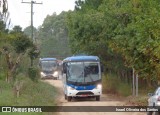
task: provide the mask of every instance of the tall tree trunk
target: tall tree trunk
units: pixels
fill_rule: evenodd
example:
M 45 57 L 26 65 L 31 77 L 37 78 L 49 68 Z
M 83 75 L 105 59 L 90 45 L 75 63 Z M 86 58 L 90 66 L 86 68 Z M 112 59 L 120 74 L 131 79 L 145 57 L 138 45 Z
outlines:
M 11 70 L 13 65 L 10 58 L 11 57 L 9 52 L 7 51 L 5 51 L 5 57 L 7 64 L 7 71 L 6 82 L 10 83 L 11 77 Z
M 148 76 L 146 80 L 147 82 L 147 87 L 151 88 L 152 87 L 151 82 L 150 76 L 149 78 Z
M 13 79 L 13 76 L 10 70 L 8 70 L 6 80 L 6 82 L 10 83 Z
M 9 83 L 13 81 L 13 76 L 17 68 L 19 63 L 22 56 L 22 54 L 18 54 L 20 55 L 18 56 L 15 63 L 13 65 L 13 63 L 10 58 L 10 54 L 8 53 L 6 53 L 6 59 L 8 67 L 6 79 L 7 82 Z

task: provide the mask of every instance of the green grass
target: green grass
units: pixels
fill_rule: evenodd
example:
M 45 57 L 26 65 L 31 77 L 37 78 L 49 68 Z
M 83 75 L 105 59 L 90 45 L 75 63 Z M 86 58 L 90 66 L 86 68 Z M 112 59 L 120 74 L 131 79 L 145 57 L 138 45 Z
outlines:
M 55 103 L 54 99 L 57 93 L 54 87 L 46 83 L 41 82 L 35 83 L 31 83 L 33 82 L 29 80 L 29 81 L 24 83 L 24 87 L 22 88 L 21 95 L 22 93 L 21 97 L 23 98 L 21 98 L 17 101 L 24 102 L 24 105 L 31 105 L 35 106 L 33 105 L 42 106 L 51 106 L 55 104 Z M 27 97 L 27 100 L 28 98 L 27 102 L 25 102 Z M 21 103 L 17 103 L 20 105 L 21 105 Z M 29 96 L 28 94 L 29 92 Z
M 104 93 L 108 93 L 115 94 L 123 96 L 127 96 L 131 95 L 131 85 L 128 84 L 123 82 L 117 78 L 117 77 L 113 75 L 109 75 L 105 74 L 102 79 L 103 87 L 103 91 Z
M 1 83 L 0 88 L 0 106 L 3 106 L 12 105 L 12 103 L 14 99 L 14 98 L 11 85 L 7 83 L 4 81 L 0 81 L 0 85 Z
M 126 102 L 127 100 L 126 104 L 130 105 L 143 106 L 147 106 L 147 102 L 148 98 L 147 94 L 150 92 L 150 93 L 154 93 L 152 92 L 156 89 L 152 88 L 144 87 L 140 87 L 140 86 L 139 84 L 138 94 L 137 98 L 136 96 L 132 96 L 132 88 L 131 84 L 128 84 L 123 82 L 119 79 L 117 78 L 119 77 L 109 74 L 105 74 L 102 79 L 103 87 L 103 93 L 106 93 L 118 95 L 125 97 L 126 97 Z
M 4 80 L 5 78 L 5 73 L 1 71 L 0 72 L 0 80 Z
M 54 106 L 56 105 L 55 101 L 57 94 L 57 93 L 56 89 L 52 86 L 46 83 L 40 81 L 35 83 L 36 82 L 31 81 L 29 78 L 25 77 L 22 75 L 23 76 L 18 76 L 17 81 L 22 82 L 22 87 L 20 91 L 20 96 L 18 97 L 17 98 L 14 92 L 13 87 L 14 85 L 9 84 L 4 81 L 0 80 L 0 106 Z M 14 115 L 45 115 L 45 114 L 49 115 L 49 113 L 12 113 Z M 10 115 L 11 113 L 2 113 L 5 115 Z

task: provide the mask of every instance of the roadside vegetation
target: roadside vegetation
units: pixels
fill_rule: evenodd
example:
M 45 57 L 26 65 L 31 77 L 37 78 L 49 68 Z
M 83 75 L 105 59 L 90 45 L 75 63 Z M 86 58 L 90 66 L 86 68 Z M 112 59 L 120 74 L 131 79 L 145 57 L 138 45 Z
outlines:
M 0 101 L 0 106 L 55 106 L 56 104 L 55 100 L 57 95 L 57 92 L 55 88 L 49 84 L 41 81 L 35 82 L 34 82 L 29 78 L 22 74 L 18 75 L 15 83 L 20 83 L 21 85 L 20 89 L 19 90 L 19 94 L 17 98 L 17 93 L 14 88 L 14 86 L 17 84 L 9 84 L 4 80 L 1 79 L 0 82 L 1 86 L 0 87 L 0 97 L 1 103 Z M 47 114 L 48 115 L 49 113 L 13 113 L 13 115 L 15 114 L 15 115 L 19 114 L 20 115 L 43 115 Z M 4 115 L 7 115 L 7 113 L 4 113 Z
M 6 0 L 2 2 L 0 13 L 1 14 L 0 21 L 0 101 L 0 106 L 52 106 L 56 105 L 55 98 L 57 96 L 57 92 L 56 89 L 52 86 L 48 84 L 41 81 L 40 82 L 39 76 L 40 70 L 39 72 L 38 65 L 38 60 L 40 52 L 38 46 L 30 40 L 32 39 L 30 37 L 25 34 L 20 26 L 15 26 L 10 30 L 8 29 L 9 25 L 6 21 L 7 20 L 7 16 L 8 10 L 6 4 L 7 6 L 7 0 Z M 31 115 L 43 115 L 47 114 L 48 115 L 50 113 L 12 113 L 14 115 L 20 115 L 24 114 Z M 2 113 L 0 113 L 6 115 L 11 113 Z
M 1 103 L 0 101 L 0 106 L 34 106 L 54 106 L 55 104 L 55 98 L 57 93 L 56 89 L 52 86 L 44 82 L 40 81 L 36 82 L 36 83 L 32 81 L 32 80 L 27 77 L 26 77 L 23 75 L 19 75 L 17 79 L 16 83 L 21 83 L 22 85 L 19 92 L 19 97 L 17 97 L 17 95 L 14 89 L 12 84 L 9 84 L 2 80 L 0 80 L 1 87 L 0 88 L 0 97 Z
M 133 92 L 131 92 L 132 86 L 129 84 L 125 83 L 118 78 L 117 77 L 117 76 L 106 74 L 103 76 L 102 82 L 103 84 L 103 93 L 116 94 L 114 95 L 121 96 L 126 96 L 124 97 L 131 96 L 129 95 Z
M 98 0 L 77 0 L 75 3 L 75 7 L 74 11 L 63 12 L 57 16 L 54 12 L 52 15 L 48 15 L 41 26 L 37 29 L 36 34 L 39 39 L 39 44 L 42 50 L 42 55 L 52 55 L 56 56 L 58 54 L 61 58 L 73 54 L 82 54 L 95 55 L 99 56 L 103 64 L 106 78 L 104 85 L 107 93 L 111 93 L 126 96 L 132 95 L 132 83 L 133 67 L 135 71 L 134 74 L 139 76 L 139 95 L 143 95 L 146 96 L 148 92 L 153 92 L 158 85 L 158 83 L 160 76 L 160 66 L 159 64 L 160 60 L 160 56 L 158 52 L 160 52 L 160 33 L 159 25 L 160 19 L 159 17 L 160 13 L 159 2 L 156 0 L 149 1 L 143 0 Z M 57 47 L 55 43 L 62 44 L 58 46 L 64 46 L 61 48 Z M 65 54 L 63 49 L 67 49 Z M 54 34 L 56 36 L 51 36 Z
M 69 32 L 69 37 L 71 49 L 72 53 L 79 53 L 83 52 L 90 55 L 96 55 L 100 57 L 104 66 L 106 81 L 104 85 L 107 91 L 116 94 L 127 96 L 132 95 L 132 83 L 133 67 L 135 71 L 134 74 L 139 76 L 139 95 L 143 94 L 145 98 L 147 93 L 158 87 L 158 83 L 160 76 L 160 56 L 158 52 L 160 52 L 160 46 L 159 48 L 160 40 L 160 35 L 159 22 L 160 20 L 159 15 L 160 9 L 159 5 L 159 1 L 155 0 L 150 1 L 142 0 L 97 0 L 77 0 L 76 3 L 75 10 L 69 13 L 67 19 L 67 25 Z
M 7 25 L 4 19 L 6 18 L 7 8 L 2 4 L 4 10 L 0 12 L 2 16 L 0 24 L 0 82 L 5 85 L 0 86 L 0 90 L 3 94 L 1 98 L 6 98 L 11 101 L 6 101 L 6 103 L 18 104 L 22 101 L 25 105 L 31 103 L 24 99 L 25 96 L 28 97 L 26 93 L 31 90 L 24 87 L 28 84 L 33 84 L 30 86 L 34 87 L 38 94 L 30 93 L 34 96 L 39 95 L 39 89 L 36 87 L 47 88 L 51 86 L 44 86 L 39 84 L 41 84 L 35 76 L 38 76 L 38 70 L 36 65 L 38 65 L 37 60 L 38 57 L 55 57 L 59 59 L 62 59 L 73 54 L 82 54 L 95 55 L 99 56 L 103 64 L 105 73 L 103 77 L 103 93 L 110 93 L 127 97 L 131 103 L 135 101 L 138 103 L 146 104 L 146 96 L 148 92 L 152 92 L 159 85 L 158 82 L 160 79 L 160 20 L 160 9 L 158 0 L 152 0 L 148 1 L 144 0 L 87 0 L 77 0 L 76 2 L 74 11 L 63 12 L 58 15 L 54 13 L 46 17 L 42 25 L 38 29 L 34 28 L 34 35 L 36 39 L 37 46 L 31 42 L 30 35 L 31 27 L 26 27 L 23 32 L 21 26 L 16 26 L 11 30 L 6 29 Z M 139 97 L 131 97 L 132 93 L 132 81 L 133 67 L 135 70 L 135 74 L 139 74 Z M 22 89 L 26 90 L 26 92 L 16 92 L 17 100 L 10 100 L 14 98 L 13 92 L 14 86 L 20 87 L 23 82 Z M 40 103 L 32 101 L 31 104 L 40 104 Z M 51 91 L 50 95 L 54 96 Z M 28 71 L 30 71 L 30 75 L 28 75 Z M 22 82 L 18 82 L 23 78 Z M 32 79 L 33 83 L 28 78 Z
M 115 75 L 111 74 L 106 74 L 106 72 L 103 76 L 102 80 L 103 88 L 103 93 L 106 94 L 110 94 L 116 96 L 117 98 L 121 98 L 126 100 L 126 105 L 141 106 L 146 106 L 149 104 L 147 103 L 148 95 L 146 95 L 150 92 L 154 92 L 154 86 L 153 88 L 145 87 L 142 85 L 140 85 L 138 91 L 139 89 L 138 96 L 133 96 L 132 93 L 132 84 L 128 83 L 126 83 Z

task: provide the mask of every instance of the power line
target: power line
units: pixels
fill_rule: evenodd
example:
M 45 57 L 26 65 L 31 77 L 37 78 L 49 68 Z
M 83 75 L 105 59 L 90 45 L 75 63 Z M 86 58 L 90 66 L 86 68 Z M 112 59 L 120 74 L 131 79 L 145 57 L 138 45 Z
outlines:
M 41 2 L 42 3 L 38 3 L 35 1 L 31 0 L 31 2 L 23 2 L 23 0 L 22 1 L 21 3 L 24 3 L 31 4 L 31 37 L 33 41 L 33 44 L 35 42 L 35 38 L 33 36 L 33 4 L 44 4 Z

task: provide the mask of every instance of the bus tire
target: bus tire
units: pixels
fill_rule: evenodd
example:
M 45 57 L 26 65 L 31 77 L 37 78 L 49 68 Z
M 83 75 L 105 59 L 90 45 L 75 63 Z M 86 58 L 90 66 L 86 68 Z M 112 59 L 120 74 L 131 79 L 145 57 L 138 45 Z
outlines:
M 100 96 L 96 96 L 96 101 L 100 101 Z
M 160 113 L 158 112 L 154 112 L 154 114 L 152 115 L 160 115 Z
M 147 112 L 147 115 L 152 115 L 152 112 Z
M 65 100 L 67 100 L 67 97 L 65 93 L 64 98 L 65 96 Z
M 67 96 L 67 101 L 70 102 L 72 98 L 71 96 Z

